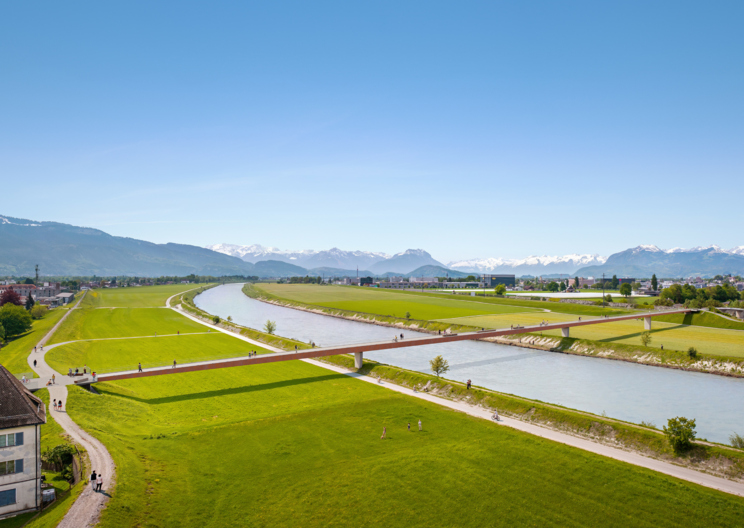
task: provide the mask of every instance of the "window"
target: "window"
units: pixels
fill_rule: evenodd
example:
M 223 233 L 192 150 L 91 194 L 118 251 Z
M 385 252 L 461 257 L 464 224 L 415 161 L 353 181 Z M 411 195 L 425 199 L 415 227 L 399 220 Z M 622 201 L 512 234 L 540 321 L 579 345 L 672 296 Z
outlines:
M 18 460 L 12 460 L 4 462 L 0 462 L 0 475 L 14 474 L 23 472 L 23 458 Z
M 4 434 L 0 435 L 0 448 L 2 447 L 15 446 L 16 444 L 16 435 L 14 434 Z
M 16 503 L 16 492 L 15 488 L 10 490 L 2 491 L 0 493 L 0 507 L 11 505 Z

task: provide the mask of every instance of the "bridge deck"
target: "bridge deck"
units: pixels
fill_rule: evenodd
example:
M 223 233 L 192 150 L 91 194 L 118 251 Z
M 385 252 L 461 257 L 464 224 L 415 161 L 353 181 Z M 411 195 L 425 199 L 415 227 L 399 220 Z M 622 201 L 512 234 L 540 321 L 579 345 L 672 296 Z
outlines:
M 86 385 L 95 382 L 100 382 L 215 369 L 320 357 L 333 355 L 358 353 L 468 340 L 472 340 L 554 330 L 637 319 L 649 318 L 664 315 L 695 312 L 694 308 L 658 312 L 640 313 L 620 316 L 555 323 L 463 333 L 459 334 L 446 334 L 386 341 L 299 350 L 298 352 L 287 352 L 264 354 L 251 357 L 239 357 L 179 365 L 175 368 L 169 366 L 144 369 L 142 373 L 135 370 L 101 374 L 94 380 L 89 376 L 74 380 L 73 383 Z

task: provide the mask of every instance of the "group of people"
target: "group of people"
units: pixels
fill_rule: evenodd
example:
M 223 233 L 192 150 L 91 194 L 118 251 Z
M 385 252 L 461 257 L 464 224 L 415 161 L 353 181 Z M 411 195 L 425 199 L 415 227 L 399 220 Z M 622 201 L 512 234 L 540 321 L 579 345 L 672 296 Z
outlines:
M 38 349 L 36 345 L 34 348 L 34 352 L 43 352 L 43 345 L 39 346 L 38 345 Z
M 397 334 L 395 337 L 394 335 L 394 342 L 397 342 L 399 337 L 402 341 L 404 339 L 404 335 L 402 332 L 398 338 Z
M 53 409 L 56 411 L 62 411 L 63 407 L 63 403 L 61 399 L 59 401 L 56 399 L 54 399 L 53 402 Z
M 386 425 L 385 427 L 384 425 L 382 434 L 381 439 L 385 439 L 386 437 L 386 430 L 387 432 Z M 420 419 L 418 421 L 418 429 L 420 433 L 422 430 L 422 423 Z M 412 423 L 408 422 L 407 427 L 407 428 L 410 433 L 411 429 L 411 424 Z
M 79 368 L 75 368 L 74 373 L 73 372 L 72 368 L 68 368 L 68 376 L 72 377 L 75 376 L 79 376 L 80 374 Z M 83 373 L 81 374 L 86 375 L 87 373 L 87 364 L 86 364 L 83 369 Z
M 94 491 L 102 491 L 103 478 L 101 473 L 97 473 L 94 469 L 90 478 L 91 485 Z

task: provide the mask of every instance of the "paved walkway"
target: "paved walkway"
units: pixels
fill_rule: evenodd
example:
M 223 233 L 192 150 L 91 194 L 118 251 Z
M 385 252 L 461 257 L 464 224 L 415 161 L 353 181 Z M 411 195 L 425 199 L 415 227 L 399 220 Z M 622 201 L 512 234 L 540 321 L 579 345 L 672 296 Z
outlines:
M 51 402 L 48 411 L 69 436 L 86 450 L 91 465 L 89 469 L 103 472 L 103 493 L 94 492 L 91 485 L 87 485 L 59 524 L 57 528 L 77 528 L 93 526 L 97 524 L 101 512 L 108 500 L 109 496 L 106 490 L 111 490 L 115 483 L 115 465 L 110 455 L 102 443 L 80 428 L 70 417 L 66 412 L 68 397 L 67 386 L 60 384 L 56 384 L 47 387 L 49 391 L 50 402 L 55 399 L 63 401 L 63 411 L 56 412 L 51 409 Z M 40 377 L 45 382 L 55 375 L 56 380 L 69 379 L 52 369 L 45 361 L 45 356 L 48 351 L 59 345 L 53 345 L 40 352 L 31 352 L 28 358 L 28 362 L 31 367 Z M 79 302 L 44 336 L 37 346 L 43 346 L 51 337 L 73 310 L 77 309 L 82 300 L 82 296 Z M 33 360 L 37 360 L 37 367 L 33 366 Z

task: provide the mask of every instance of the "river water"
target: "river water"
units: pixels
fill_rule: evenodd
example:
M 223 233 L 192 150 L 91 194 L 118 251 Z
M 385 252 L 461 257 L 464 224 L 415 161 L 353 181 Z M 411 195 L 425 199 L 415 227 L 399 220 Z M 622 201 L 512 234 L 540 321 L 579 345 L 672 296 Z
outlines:
M 421 346 L 394 350 L 365 353 L 365 357 L 384 363 L 428 373 L 428 360 L 441 353 L 451 366 L 446 377 L 460 381 L 472 380 L 474 384 L 503 392 L 586 411 L 636 423 L 647 421 L 661 427 L 669 417 L 682 416 L 697 419 L 698 438 L 727 443 L 732 432 L 744 433 L 744 379 L 681 371 L 604 359 L 585 357 L 472 341 Z M 236 323 L 260 330 L 268 318 L 276 322 L 278 335 L 324 346 L 358 343 L 393 339 L 396 329 L 319 315 L 260 302 L 243 295 L 240 284 L 228 284 L 208 290 L 195 298 L 196 305 L 206 311 L 224 318 L 231 316 Z M 425 335 L 404 330 L 405 336 Z

